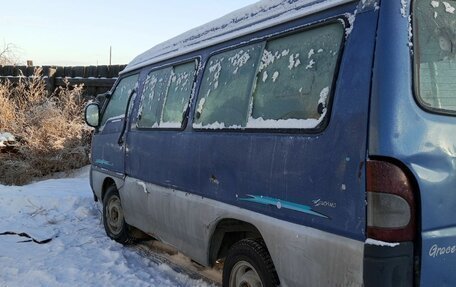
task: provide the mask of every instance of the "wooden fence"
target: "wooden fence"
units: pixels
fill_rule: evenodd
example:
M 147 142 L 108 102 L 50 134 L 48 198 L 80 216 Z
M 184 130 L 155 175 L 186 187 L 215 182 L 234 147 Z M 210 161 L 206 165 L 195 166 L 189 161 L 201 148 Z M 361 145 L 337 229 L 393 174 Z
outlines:
M 65 86 L 65 80 L 69 81 L 69 85 L 84 84 L 84 95 L 93 96 L 107 91 L 112 87 L 120 71 L 124 69 L 126 65 L 103 65 L 101 66 L 44 66 L 40 67 L 28 66 L 0 66 L 0 82 L 8 80 L 14 83 L 19 81 L 21 78 L 33 76 L 35 69 L 42 68 L 42 72 L 41 75 L 45 81 L 48 91 L 53 92 L 58 86 Z

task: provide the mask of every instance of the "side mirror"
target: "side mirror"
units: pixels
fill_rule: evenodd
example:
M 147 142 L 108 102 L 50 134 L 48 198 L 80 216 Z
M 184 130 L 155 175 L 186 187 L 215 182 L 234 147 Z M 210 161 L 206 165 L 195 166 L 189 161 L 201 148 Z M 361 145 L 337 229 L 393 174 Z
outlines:
M 99 127 L 100 121 L 100 108 L 98 104 L 96 103 L 89 103 L 85 108 L 85 121 L 87 124 L 88 125 L 95 128 Z

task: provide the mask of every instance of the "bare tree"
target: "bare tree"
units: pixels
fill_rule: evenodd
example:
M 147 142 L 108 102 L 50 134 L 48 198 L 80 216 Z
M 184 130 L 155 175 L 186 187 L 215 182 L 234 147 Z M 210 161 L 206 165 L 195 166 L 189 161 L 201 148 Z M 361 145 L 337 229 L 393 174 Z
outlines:
M 16 53 L 16 52 L 18 48 L 12 43 L 4 43 L 2 49 L 0 46 L 0 65 L 14 65 L 18 63 L 18 57 Z

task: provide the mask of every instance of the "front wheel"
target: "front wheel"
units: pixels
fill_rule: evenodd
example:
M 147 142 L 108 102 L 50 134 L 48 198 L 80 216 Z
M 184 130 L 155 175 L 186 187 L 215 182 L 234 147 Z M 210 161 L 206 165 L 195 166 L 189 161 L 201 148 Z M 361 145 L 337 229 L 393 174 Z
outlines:
M 238 242 L 231 247 L 225 260 L 223 271 L 223 287 L 273 287 L 279 285 L 279 280 L 269 253 L 263 241 L 258 239 L 245 239 Z
M 133 239 L 130 234 L 130 226 L 125 222 L 124 215 L 119 194 L 115 186 L 110 186 L 107 190 L 105 196 L 103 200 L 103 221 L 106 233 L 112 239 L 122 244 L 128 244 L 133 242 Z

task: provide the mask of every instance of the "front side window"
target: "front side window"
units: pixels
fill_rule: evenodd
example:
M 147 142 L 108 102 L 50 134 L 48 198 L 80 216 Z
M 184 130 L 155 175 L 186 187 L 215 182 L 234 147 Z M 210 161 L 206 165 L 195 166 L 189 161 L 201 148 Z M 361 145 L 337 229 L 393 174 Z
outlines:
M 194 80 L 196 72 L 196 62 L 190 62 L 185 64 L 175 66 L 153 71 L 147 77 L 144 87 L 140 106 L 139 110 L 137 126 L 140 128 L 181 128 L 184 118 L 185 111 L 187 110 L 193 87 Z
M 180 128 L 184 118 L 184 115 L 187 110 L 193 87 L 195 73 L 196 73 L 194 61 L 172 68 L 167 97 L 163 109 L 161 126 Z
M 415 68 L 417 84 L 417 94 L 422 105 L 433 110 L 444 111 L 451 113 L 456 113 L 456 4 L 456 0 L 437 1 L 439 0 L 420 0 L 414 2 L 413 15 L 414 24 L 415 56 Z
M 135 74 L 122 79 L 116 87 L 110 98 L 107 106 L 102 117 L 101 125 L 99 126 L 104 126 L 107 120 L 112 118 L 124 116 L 126 111 L 129 96 L 134 88 L 136 87 L 138 78 L 138 74 Z
M 163 69 L 151 72 L 147 77 L 145 82 L 139 114 L 138 127 L 143 128 L 147 128 L 158 127 L 160 120 L 162 107 L 167 91 L 169 84 L 169 80 L 171 73 L 172 68 Z

